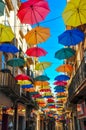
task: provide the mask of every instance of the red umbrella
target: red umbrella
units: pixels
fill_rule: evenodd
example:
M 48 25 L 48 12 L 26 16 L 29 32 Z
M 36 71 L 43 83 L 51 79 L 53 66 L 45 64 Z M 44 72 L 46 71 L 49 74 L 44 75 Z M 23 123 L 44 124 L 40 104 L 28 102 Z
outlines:
M 32 79 L 28 76 L 24 74 L 20 74 L 16 76 L 15 79 L 18 80 L 28 80 Z
M 55 84 L 54 85 L 64 86 L 67 85 L 67 82 L 63 81 L 57 81 L 53 83 Z
M 21 23 L 30 24 L 34 24 L 39 22 L 45 19 L 45 18 L 50 11 L 48 4 L 48 2 L 44 0 L 39 0 L 41 1 L 37 0 L 30 0 L 28 1 L 27 1 L 23 3 L 21 3 L 21 5 L 18 11 L 17 15 L 21 22 Z
M 37 57 L 44 56 L 48 53 L 43 49 L 39 47 L 33 47 L 28 49 L 27 48 L 26 54 L 29 56 Z
M 51 90 L 49 89 L 44 88 L 46 89 L 41 89 L 40 92 L 51 92 Z

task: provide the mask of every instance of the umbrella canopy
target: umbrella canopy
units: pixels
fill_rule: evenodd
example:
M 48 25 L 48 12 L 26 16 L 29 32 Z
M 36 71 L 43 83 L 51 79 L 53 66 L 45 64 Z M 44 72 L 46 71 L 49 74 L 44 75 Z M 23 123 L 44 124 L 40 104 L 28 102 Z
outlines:
M 28 44 L 33 45 L 46 41 L 50 36 L 50 32 L 49 28 L 46 28 L 38 26 L 34 28 L 30 31 L 24 36 L 25 39 Z
M 27 85 L 32 84 L 32 82 L 28 80 L 18 80 L 17 84 L 22 85 Z
M 46 88 L 44 89 L 40 89 L 40 92 L 51 92 L 51 90 Z
M 62 74 L 57 76 L 56 75 L 55 80 L 62 81 L 66 81 L 70 79 L 70 77 L 64 74 Z
M 13 44 L 4 43 L 0 45 L 0 51 L 2 51 L 7 53 L 11 53 L 15 54 L 15 53 L 19 52 L 19 51 L 16 46 L 12 45 Z
M 28 49 L 27 49 L 26 53 L 28 56 L 37 57 L 44 56 L 48 53 L 42 48 L 38 47 L 33 47 Z
M 65 86 L 55 86 L 54 88 L 55 90 L 58 89 L 65 89 Z
M 57 68 L 56 67 L 56 71 L 61 72 L 66 72 L 71 73 L 73 71 L 73 67 L 69 64 L 64 64 L 62 65 Z
M 19 58 L 14 58 L 12 59 L 11 59 L 7 61 L 7 65 L 14 67 L 21 66 L 22 66 L 26 63 L 25 62 L 23 59 Z
M 35 67 L 36 70 L 43 70 L 49 67 L 51 64 L 50 62 L 39 62 L 41 63 L 37 63 Z
M 0 1 L 0 16 L 4 15 L 4 13 L 5 3 L 1 0 Z
M 48 86 L 49 84 L 49 82 L 45 81 L 35 81 L 34 84 L 36 86 Z
M 7 26 L 0 24 L 0 43 L 7 42 L 11 42 L 15 36 L 14 35 L 13 31 L 12 30 L 9 26 Z
M 38 81 L 45 81 L 50 80 L 48 76 L 44 75 L 39 75 L 41 76 L 38 76 L 33 80 Z
M 59 92 L 57 93 L 62 92 L 66 92 L 64 91 L 66 90 L 62 89 L 57 90 L 57 89 L 53 92 Z
M 74 1 L 76 0 L 71 0 L 71 1 L 67 3 L 66 7 L 63 12 L 62 17 L 63 15 L 64 22 L 65 24 L 70 26 L 77 27 L 78 26 L 86 23 L 86 16 L 85 18 L 86 14 L 86 1 L 84 0 L 80 0 Z
M 25 89 L 25 88 L 29 89 L 27 88 L 33 88 L 33 85 L 31 84 L 27 84 L 29 85 L 22 85 L 21 88 Z
M 15 79 L 18 80 L 30 80 L 31 79 L 28 75 L 24 74 L 20 74 L 16 76 Z
M 67 85 L 67 82 L 63 81 L 56 81 L 55 80 L 54 85 L 63 86 Z
M 63 48 L 59 50 L 55 53 L 55 58 L 59 59 L 59 60 L 63 59 L 67 59 L 75 55 L 75 51 L 73 49 L 69 48 Z
M 64 32 L 59 36 L 58 37 L 58 42 L 62 44 L 62 45 L 69 46 L 73 45 L 73 46 L 77 44 L 78 44 L 84 40 L 84 33 L 82 32 L 78 29 L 73 29 L 71 30 L 67 30 Z
M 48 4 L 48 2 L 44 0 L 39 0 L 41 1 L 37 0 L 28 0 L 30 1 L 25 1 L 27 2 L 22 3 L 18 11 L 17 15 L 21 22 L 21 23 L 30 24 L 34 24 L 39 22 L 45 19 L 45 18 L 50 11 Z

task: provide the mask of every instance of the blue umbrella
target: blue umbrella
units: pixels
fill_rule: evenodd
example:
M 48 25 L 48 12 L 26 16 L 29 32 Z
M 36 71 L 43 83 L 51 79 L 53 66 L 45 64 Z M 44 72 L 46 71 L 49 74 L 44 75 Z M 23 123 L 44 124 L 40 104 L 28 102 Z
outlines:
M 74 29 L 70 30 L 67 30 L 60 35 L 58 37 L 58 42 L 63 45 L 68 46 L 74 45 L 73 46 L 77 44 L 78 44 L 84 40 L 84 33 L 82 32 L 78 29 Z
M 62 81 L 66 81 L 70 79 L 70 77 L 64 74 L 62 74 L 57 76 L 56 75 L 55 80 Z
M 65 89 L 60 89 L 62 90 L 56 90 L 53 92 L 65 92 Z
M 45 75 L 44 75 L 40 75 L 38 76 L 33 80 L 38 81 L 46 81 L 51 79 L 47 76 Z
M 19 51 L 16 46 L 12 45 L 13 44 L 4 43 L 0 45 L 0 51 L 2 51 L 7 53 L 11 53 L 15 54 L 15 53 L 19 52 Z
M 27 88 L 33 88 L 33 85 L 31 84 L 27 85 L 23 85 L 20 87 L 24 89 Z

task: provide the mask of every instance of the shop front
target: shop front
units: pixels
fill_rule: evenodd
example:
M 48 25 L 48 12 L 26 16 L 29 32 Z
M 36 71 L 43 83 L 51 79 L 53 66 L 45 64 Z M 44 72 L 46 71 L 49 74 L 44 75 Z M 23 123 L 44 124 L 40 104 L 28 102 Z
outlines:
M 81 102 L 83 103 L 77 104 L 77 111 L 78 123 L 79 121 L 78 125 L 78 129 L 81 130 L 86 130 L 86 105 L 85 101 Z

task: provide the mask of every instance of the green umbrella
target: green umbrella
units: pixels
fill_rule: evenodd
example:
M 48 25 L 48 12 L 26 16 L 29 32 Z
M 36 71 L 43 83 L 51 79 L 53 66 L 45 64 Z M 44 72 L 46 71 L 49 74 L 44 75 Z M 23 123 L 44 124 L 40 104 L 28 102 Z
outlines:
M 7 61 L 7 65 L 14 67 L 21 66 L 22 66 L 26 63 L 25 62 L 22 58 L 15 58 L 11 59 Z
M 4 13 L 5 3 L 1 0 L 0 1 L 0 16 L 4 15 Z
M 33 80 L 38 81 L 45 81 L 50 80 L 49 77 L 48 77 L 45 75 L 41 75 L 39 76 L 38 76 Z
M 75 50 L 74 50 L 70 48 L 63 48 L 59 50 L 55 53 L 55 58 L 59 59 L 59 60 L 63 59 L 67 59 L 75 55 Z

